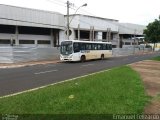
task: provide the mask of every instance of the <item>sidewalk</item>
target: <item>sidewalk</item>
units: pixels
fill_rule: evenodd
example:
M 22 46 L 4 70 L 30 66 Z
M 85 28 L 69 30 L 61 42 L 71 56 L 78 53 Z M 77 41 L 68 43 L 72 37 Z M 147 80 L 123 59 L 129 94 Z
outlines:
M 45 60 L 43 61 L 32 61 L 28 62 L 14 63 L 0 63 L 0 68 L 15 68 L 29 66 L 38 65 L 51 64 L 58 63 L 61 61 L 57 60 L 48 60 L 50 61 Z

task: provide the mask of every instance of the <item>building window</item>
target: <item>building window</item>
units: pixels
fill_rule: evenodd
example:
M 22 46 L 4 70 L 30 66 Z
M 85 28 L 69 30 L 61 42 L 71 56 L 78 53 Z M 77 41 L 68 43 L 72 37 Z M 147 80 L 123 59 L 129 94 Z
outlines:
M 53 33 L 52 31 L 53 37 L 53 46 L 55 47 L 59 47 L 59 30 L 57 29 L 53 29 Z
M 15 26 L 7 25 L 0 25 L 0 33 L 8 33 L 15 34 Z
M 35 44 L 35 41 L 33 40 L 19 40 L 19 44 Z
M 132 42 L 132 45 L 137 45 L 137 43 L 136 42 Z
M 4 40 L 0 39 L 0 44 L 10 44 L 10 40 Z
M 49 40 L 38 40 L 38 42 L 36 43 L 41 44 L 45 44 L 50 45 L 51 43 L 51 41 Z
M 131 45 L 131 43 L 129 42 L 125 42 L 125 45 Z
M 85 31 L 81 30 L 80 33 L 80 39 L 87 39 L 88 40 L 90 35 L 90 31 Z M 75 30 L 75 38 L 78 39 L 78 30 Z M 95 36 L 95 35 L 94 34 L 94 36 Z
M 18 27 L 19 31 L 19 34 L 26 34 L 39 35 L 50 35 L 50 30 L 51 29 L 47 28 L 33 27 L 21 26 Z
M 116 48 L 116 45 L 112 45 L 112 48 Z
M 9 39 L 0 39 L 0 44 L 11 44 L 11 40 Z M 15 40 L 14 39 L 12 44 L 15 44 Z
M 107 32 L 102 32 L 102 39 L 106 40 L 107 38 L 106 39 L 107 35 Z M 110 33 L 110 40 L 113 40 L 113 33 Z

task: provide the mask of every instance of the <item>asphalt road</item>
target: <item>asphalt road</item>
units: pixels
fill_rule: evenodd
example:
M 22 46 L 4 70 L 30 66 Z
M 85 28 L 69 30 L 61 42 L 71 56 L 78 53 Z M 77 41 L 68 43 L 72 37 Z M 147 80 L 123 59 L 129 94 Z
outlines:
M 128 64 L 143 60 L 144 60 L 160 55 L 160 53 L 153 53 L 155 54 L 136 55 L 121 57 L 110 58 L 105 60 L 99 60 L 89 61 L 82 63 L 79 62 L 75 63 L 60 63 L 41 65 L 30 66 L 28 67 L 14 68 L 0 69 L 0 96 L 2 96 L 12 94 L 18 92 L 27 90 L 42 86 L 72 78 L 92 73 L 106 69 L 110 69 L 110 68 Z

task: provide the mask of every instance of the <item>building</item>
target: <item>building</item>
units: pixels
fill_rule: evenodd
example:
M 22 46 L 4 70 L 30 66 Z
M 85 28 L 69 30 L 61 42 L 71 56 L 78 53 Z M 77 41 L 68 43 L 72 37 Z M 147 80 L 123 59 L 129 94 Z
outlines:
M 4 5 L 0 5 L 0 45 L 4 44 L 7 45 L 14 44 L 12 45 L 19 46 L 45 46 L 55 46 L 59 45 L 59 40 L 60 32 L 63 31 L 64 27 L 64 15 L 63 15 L 59 13 L 42 11 L 43 10 L 30 9 L 12 6 Z
M 61 37 L 64 32 L 64 15 L 54 12 L 40 10 L 24 8 L 6 5 L 1 5 L 0 3 L 0 63 L 6 63 L 21 62 L 37 60 L 45 60 L 45 59 L 49 60 L 58 59 L 59 57 L 59 51 L 56 46 L 59 46 Z
M 119 45 L 118 38 L 119 40 L 118 29 L 118 20 L 104 18 L 92 16 L 76 14 L 69 16 L 70 22 L 70 28 L 71 32 L 70 39 L 81 40 L 99 41 L 112 41 L 112 43 L 114 47 L 118 47 Z M 66 18 L 68 16 L 65 16 L 65 20 Z M 67 21 L 66 19 L 65 21 Z
M 129 23 L 119 23 L 119 33 L 120 43 L 120 47 L 124 46 L 122 47 L 129 46 L 138 45 L 142 43 L 143 43 L 144 39 L 143 30 L 146 29 L 146 26 L 140 25 Z
M 143 31 L 146 27 L 142 25 L 133 24 L 129 23 L 119 23 L 119 21 L 117 20 L 104 18 L 92 16 L 76 14 L 72 15 L 70 15 L 69 18 L 70 24 L 69 22 L 70 28 L 70 39 L 81 40 L 100 41 L 108 41 L 112 42 L 113 47 L 117 48 L 118 47 L 122 48 L 123 47 L 129 46 L 136 45 L 140 44 L 143 40 Z M 67 16 L 64 18 L 67 19 Z M 66 22 L 67 20 L 66 19 L 65 21 Z M 67 23 L 64 24 L 67 25 Z
M 32 9 L 0 4 L 0 63 L 6 63 L 21 62 L 37 60 L 45 60 L 45 59 L 49 60 L 58 59 L 59 57 L 59 49 L 58 49 L 60 42 L 67 38 L 66 31 L 66 16 L 60 13 L 47 11 Z M 74 14 L 69 16 L 70 24 L 69 22 L 70 30 L 70 34 L 69 38 L 72 39 L 79 40 L 102 41 L 107 41 L 112 42 L 113 47 L 118 48 L 127 45 L 132 45 L 136 43 L 134 38 L 133 40 L 133 36 L 139 37 L 143 36 L 143 30 L 146 26 L 142 26 L 133 24 L 121 23 L 117 20 L 98 17 L 78 14 Z

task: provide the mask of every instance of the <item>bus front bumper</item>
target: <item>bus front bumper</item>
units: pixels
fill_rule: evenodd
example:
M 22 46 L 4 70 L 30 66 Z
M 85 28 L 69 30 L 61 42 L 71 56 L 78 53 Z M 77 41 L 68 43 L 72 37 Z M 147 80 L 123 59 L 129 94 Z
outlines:
M 64 56 L 60 55 L 60 60 L 63 61 L 73 61 L 72 55 L 68 56 Z

